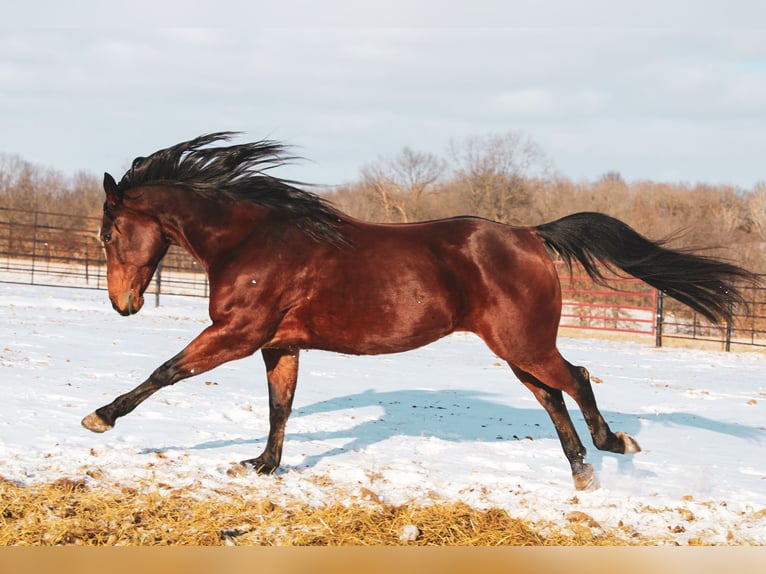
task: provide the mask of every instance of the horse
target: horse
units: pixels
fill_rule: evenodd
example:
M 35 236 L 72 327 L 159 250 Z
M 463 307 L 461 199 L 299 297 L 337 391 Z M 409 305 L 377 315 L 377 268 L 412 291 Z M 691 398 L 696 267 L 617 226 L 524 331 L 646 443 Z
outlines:
M 83 427 L 101 434 L 160 389 L 260 350 L 266 369 L 269 409 L 269 434 L 262 454 L 239 463 L 259 474 L 272 474 L 280 465 L 285 431 L 297 383 L 300 350 L 315 349 L 358 355 L 404 352 L 433 342 L 455 331 L 475 332 L 535 396 L 554 424 L 577 491 L 597 487 L 598 480 L 565 404 L 563 392 L 570 396 L 581 410 L 596 448 L 622 455 L 641 451 L 637 441 L 627 433 L 612 431 L 597 407 L 588 371 L 565 360 L 556 345 L 562 306 L 561 288 L 553 259 L 560 258 L 570 265 L 579 263 L 596 282 L 606 282 L 606 268 L 637 277 L 717 323 L 731 320 L 732 306 L 746 304 L 736 280 L 757 281 L 752 273 L 731 263 L 647 239 L 624 222 L 602 213 L 581 212 L 535 226 L 519 228 L 471 215 L 404 224 L 370 223 L 346 215 L 306 185 L 271 175 L 269 170 L 292 160 L 287 146 L 272 139 L 234 145 L 227 143 L 237 132 L 209 133 L 134 160 L 118 184 L 108 172 L 104 174 L 105 199 L 100 237 L 106 256 L 108 296 L 114 309 L 124 317 L 141 311 L 145 291 L 170 244 L 182 247 L 203 267 L 209 279 L 209 325 L 181 351 L 154 370 L 144 382 L 83 418 Z

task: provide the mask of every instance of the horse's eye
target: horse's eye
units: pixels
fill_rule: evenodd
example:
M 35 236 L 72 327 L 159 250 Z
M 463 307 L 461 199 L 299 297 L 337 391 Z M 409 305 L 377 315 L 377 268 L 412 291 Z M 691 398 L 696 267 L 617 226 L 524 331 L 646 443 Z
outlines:
M 111 242 L 112 238 L 112 234 L 108 232 L 102 235 L 102 242 L 105 244 L 107 244 Z

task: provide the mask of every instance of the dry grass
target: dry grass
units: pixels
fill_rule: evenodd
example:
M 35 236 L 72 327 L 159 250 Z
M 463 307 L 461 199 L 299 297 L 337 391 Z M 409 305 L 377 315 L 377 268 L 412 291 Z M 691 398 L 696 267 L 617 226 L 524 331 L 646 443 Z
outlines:
M 91 488 L 82 480 L 60 479 L 53 483 L 24 486 L 0 479 L 0 545 L 205 545 L 350 546 L 389 545 L 490 546 L 509 545 L 522 546 L 645 545 L 653 542 L 618 531 L 609 532 L 577 520 L 558 528 L 550 524 L 534 523 L 511 517 L 501 509 L 478 510 L 461 503 L 393 506 L 370 498 L 352 500 L 347 504 L 332 502 L 319 508 L 293 501 L 285 503 L 268 500 L 257 500 L 229 491 L 203 497 L 195 488 Z M 409 532 L 411 539 L 402 539 L 403 532 Z

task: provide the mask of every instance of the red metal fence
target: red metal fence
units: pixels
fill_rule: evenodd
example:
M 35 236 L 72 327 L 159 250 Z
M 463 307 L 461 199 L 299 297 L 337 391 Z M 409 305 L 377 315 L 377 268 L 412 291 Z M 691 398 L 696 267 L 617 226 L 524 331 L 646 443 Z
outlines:
M 654 335 L 656 346 L 663 346 L 663 341 L 686 339 L 720 344 L 727 352 L 734 346 L 766 347 L 766 288 L 763 283 L 759 285 L 742 284 L 738 286 L 745 295 L 748 305 L 746 309 L 732 309 L 733 320 L 723 325 L 713 325 L 688 307 L 634 278 L 613 276 L 608 279 L 614 290 L 595 285 L 580 267 L 574 267 L 571 273 L 566 265 L 559 263 L 558 268 L 562 287 L 563 307 L 561 327 L 563 331 L 579 329 Z
M 734 346 L 744 345 L 766 348 L 766 288 L 759 286 L 742 286 L 750 301 L 748 310 L 736 310 L 733 323 L 721 327 L 713 326 L 686 307 L 668 298 L 637 279 L 613 276 L 609 282 L 614 288 L 597 287 L 580 268 L 575 265 L 571 274 L 567 266 L 560 264 L 558 269 L 562 284 L 563 308 L 561 326 L 562 333 L 574 334 L 577 330 L 611 332 L 653 336 L 658 347 L 670 339 L 689 339 L 720 343 L 722 348 L 729 350 Z M 14 210 L 0 207 L 0 282 L 100 289 L 106 289 L 105 263 L 98 237 L 100 219 L 60 214 Z M 155 295 L 155 303 L 159 304 L 161 294 L 203 296 L 208 294 L 207 279 L 202 269 L 187 253 L 171 247 L 147 292 Z
M 657 300 L 657 291 L 638 279 L 615 276 L 611 276 L 609 281 L 611 288 L 595 285 L 588 275 L 577 265 L 570 270 L 568 266 L 561 262 L 557 262 L 557 268 L 561 282 L 563 305 L 561 327 L 605 331 L 655 335 Z

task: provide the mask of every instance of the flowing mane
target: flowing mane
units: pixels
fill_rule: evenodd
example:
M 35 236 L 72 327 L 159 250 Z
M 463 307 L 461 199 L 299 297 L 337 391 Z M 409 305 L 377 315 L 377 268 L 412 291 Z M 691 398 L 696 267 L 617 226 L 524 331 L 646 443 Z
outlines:
M 306 233 L 316 241 L 325 240 L 342 244 L 347 242 L 337 225 L 346 221 L 342 214 L 317 194 L 298 188 L 298 182 L 278 178 L 265 173 L 267 170 L 284 165 L 298 158 L 287 154 L 288 148 L 282 143 L 270 140 L 227 146 L 208 147 L 213 143 L 228 140 L 239 132 L 219 132 L 204 135 L 155 152 L 147 157 L 137 157 L 119 182 L 118 189 L 123 197 L 130 190 L 141 186 L 166 185 L 178 187 L 205 198 L 226 201 L 246 200 L 286 214 Z

